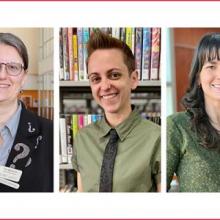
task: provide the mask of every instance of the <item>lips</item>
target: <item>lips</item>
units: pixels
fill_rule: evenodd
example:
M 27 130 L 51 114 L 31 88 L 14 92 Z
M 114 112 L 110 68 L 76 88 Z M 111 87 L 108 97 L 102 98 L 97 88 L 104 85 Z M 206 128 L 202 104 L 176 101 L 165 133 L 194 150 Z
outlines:
M 1 83 L 0 84 L 0 88 L 8 88 L 10 85 L 11 84 Z
M 212 84 L 212 87 L 219 89 L 220 89 L 220 84 Z
M 111 99 L 117 96 L 119 94 L 117 93 L 109 93 L 111 94 L 102 95 L 101 98 L 105 100 Z

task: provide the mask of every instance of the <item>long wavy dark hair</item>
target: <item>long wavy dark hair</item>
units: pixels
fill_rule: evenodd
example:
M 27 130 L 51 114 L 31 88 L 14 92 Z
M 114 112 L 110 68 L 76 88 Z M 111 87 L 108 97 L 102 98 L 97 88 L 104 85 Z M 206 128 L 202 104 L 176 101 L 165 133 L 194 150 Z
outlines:
M 212 149 L 216 149 L 220 152 L 220 135 L 218 130 L 213 127 L 211 123 L 208 115 L 205 108 L 205 104 L 203 91 L 199 83 L 199 79 L 200 73 L 205 62 L 213 60 L 220 60 L 220 33 L 211 33 L 203 36 L 199 43 L 195 52 L 194 57 L 192 64 L 190 73 L 189 86 L 182 100 L 182 104 L 190 115 L 191 119 L 191 129 L 196 132 L 197 136 L 198 136 L 200 141 L 200 145 L 206 148 Z

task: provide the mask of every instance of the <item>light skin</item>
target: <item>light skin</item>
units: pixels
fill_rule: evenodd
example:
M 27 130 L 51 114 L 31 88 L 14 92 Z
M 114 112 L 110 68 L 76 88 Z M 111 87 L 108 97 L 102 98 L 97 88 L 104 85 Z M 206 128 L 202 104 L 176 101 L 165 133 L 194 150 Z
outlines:
M 22 68 L 22 71 L 20 75 L 16 76 L 12 76 L 8 75 L 6 70 L 5 65 L 3 65 L 1 70 L 0 71 L 0 127 L 2 127 L 5 123 L 15 112 L 18 106 L 17 98 L 20 91 L 26 79 L 26 73 Z M 11 46 L 3 44 L 0 44 L 0 63 L 8 63 L 12 62 L 19 63 L 23 65 L 23 61 L 19 54 L 15 48 Z
M 93 96 L 97 103 L 104 109 L 105 115 L 107 121 L 111 127 L 115 127 L 126 119 L 132 111 L 130 99 L 131 91 L 137 87 L 138 83 L 138 74 L 136 70 L 129 74 L 128 68 L 124 62 L 123 53 L 118 49 L 98 49 L 90 56 L 88 64 L 88 75 Z M 80 173 L 77 174 L 78 188 L 78 192 L 83 192 L 82 183 Z M 160 183 L 158 186 L 158 191 L 160 191 Z
M 131 106 L 130 98 L 131 90 L 133 90 L 137 87 L 138 83 L 138 76 L 137 71 L 134 71 L 129 75 L 128 69 L 124 62 L 123 55 L 121 51 L 117 49 L 99 49 L 92 53 L 89 59 L 88 68 L 88 74 L 91 88 L 93 96 L 96 101 L 104 110 L 106 118 L 109 124 L 113 127 L 115 127 L 126 119 L 132 111 Z
M 205 105 L 206 111 L 210 119 L 210 121 L 215 128 L 220 131 L 220 110 L 219 112 L 220 106 L 220 61 L 216 60 L 213 60 L 209 62 L 205 62 L 199 76 L 199 84 L 201 85 L 204 95 Z

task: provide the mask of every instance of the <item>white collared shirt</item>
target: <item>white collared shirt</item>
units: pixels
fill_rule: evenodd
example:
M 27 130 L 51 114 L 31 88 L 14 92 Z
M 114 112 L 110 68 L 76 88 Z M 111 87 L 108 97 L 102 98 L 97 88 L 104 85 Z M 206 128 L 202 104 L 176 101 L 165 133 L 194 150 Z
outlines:
M 0 130 L 1 137 L 3 138 L 3 142 L 0 146 L 0 165 L 5 165 L 7 161 L 16 135 L 19 122 L 20 118 L 21 110 L 21 104 L 19 101 L 18 106 L 18 107 L 16 111 L 12 116 L 5 124 Z

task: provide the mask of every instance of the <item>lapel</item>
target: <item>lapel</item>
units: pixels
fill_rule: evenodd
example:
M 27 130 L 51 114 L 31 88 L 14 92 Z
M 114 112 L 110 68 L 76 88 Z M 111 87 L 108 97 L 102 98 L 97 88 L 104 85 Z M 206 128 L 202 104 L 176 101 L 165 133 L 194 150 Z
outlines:
M 28 166 L 32 163 L 32 156 L 33 152 L 37 150 L 39 141 L 43 140 L 40 134 L 38 121 L 36 115 L 26 109 L 23 103 L 20 104 L 22 104 L 22 108 L 18 127 L 15 139 L 10 153 L 7 161 L 6 166 L 14 168 L 21 170 Z

